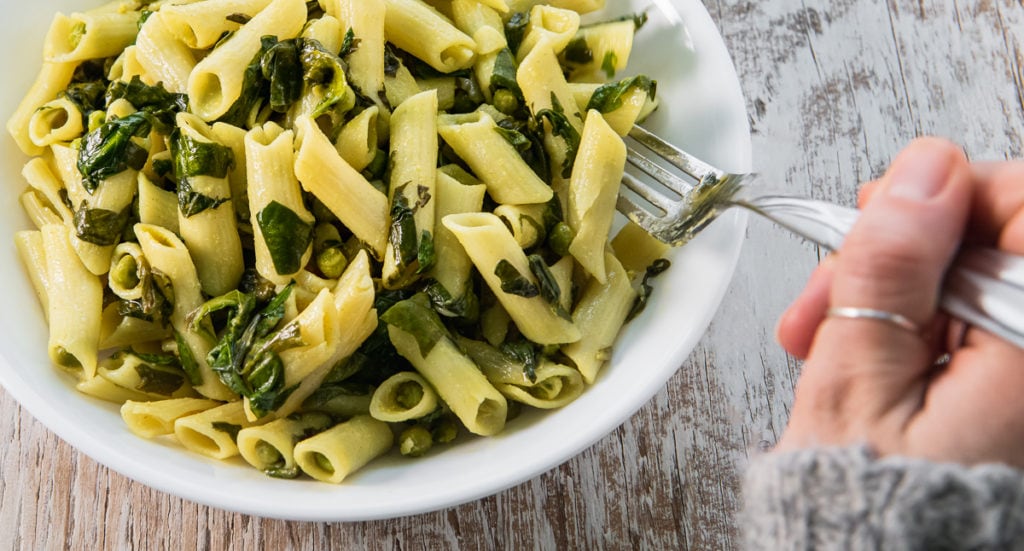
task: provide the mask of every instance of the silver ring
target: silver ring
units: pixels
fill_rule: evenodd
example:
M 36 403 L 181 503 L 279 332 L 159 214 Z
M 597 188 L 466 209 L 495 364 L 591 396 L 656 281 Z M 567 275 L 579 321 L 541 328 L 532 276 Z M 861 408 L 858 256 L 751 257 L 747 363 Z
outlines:
M 886 322 L 918 335 L 922 334 L 922 330 L 920 326 L 901 314 L 876 309 L 851 307 L 836 307 L 828 309 L 827 317 L 837 318 L 858 319 L 868 319 Z

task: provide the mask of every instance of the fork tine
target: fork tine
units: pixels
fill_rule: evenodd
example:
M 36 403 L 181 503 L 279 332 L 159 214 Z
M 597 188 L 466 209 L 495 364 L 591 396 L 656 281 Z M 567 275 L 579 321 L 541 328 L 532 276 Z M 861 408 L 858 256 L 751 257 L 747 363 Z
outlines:
M 627 161 L 665 186 L 681 196 L 685 196 L 689 191 L 693 189 L 694 185 L 688 182 L 651 160 L 632 148 L 627 148 Z
M 653 228 L 657 221 L 657 217 L 638 205 L 629 198 L 623 195 L 619 195 L 617 199 L 616 209 L 621 213 L 634 222 L 649 231 Z
M 656 135 L 638 125 L 634 125 L 628 135 L 670 163 L 699 181 L 710 175 L 718 177 L 722 176 L 721 171 L 665 141 Z
M 655 190 L 639 179 L 628 173 L 624 173 L 622 179 L 624 185 L 659 209 L 664 213 L 668 213 L 675 204 L 672 200 Z

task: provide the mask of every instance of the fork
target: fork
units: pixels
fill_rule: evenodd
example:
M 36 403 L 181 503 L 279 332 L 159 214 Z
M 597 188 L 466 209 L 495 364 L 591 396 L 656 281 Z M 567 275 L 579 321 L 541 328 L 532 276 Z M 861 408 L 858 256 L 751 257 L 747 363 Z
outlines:
M 856 209 L 803 197 L 753 193 L 743 183 L 752 174 L 736 174 L 722 171 L 669 143 L 642 127 L 635 125 L 629 133 L 631 139 L 655 156 L 653 158 L 631 145 L 627 148 L 627 162 L 666 190 L 669 194 L 628 171 L 623 177 L 623 185 L 635 195 L 620 193 L 616 209 L 658 239 L 673 246 L 682 245 L 708 226 L 726 209 L 737 206 L 761 215 L 795 234 L 830 250 L 839 250 L 846 235 L 860 215 Z M 990 248 L 966 248 L 961 250 L 947 274 L 940 299 L 940 307 L 957 318 L 987 330 L 1024 349 L 1024 258 Z M 677 171 L 665 167 L 655 159 L 671 164 Z

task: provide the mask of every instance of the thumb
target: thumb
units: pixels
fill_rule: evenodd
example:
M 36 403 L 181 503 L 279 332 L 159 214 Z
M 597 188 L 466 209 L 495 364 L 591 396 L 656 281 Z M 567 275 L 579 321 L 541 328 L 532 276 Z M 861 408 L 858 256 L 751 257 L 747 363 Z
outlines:
M 960 244 L 970 206 L 969 165 L 962 151 L 952 143 L 933 138 L 915 140 L 893 161 L 837 255 L 830 298 L 830 307 L 870 309 L 902 315 L 921 328 L 928 327 L 936 315 L 942 278 Z M 821 324 L 805 368 L 807 375 L 827 387 L 824 396 L 857 405 L 857 415 L 875 419 L 888 413 L 907 397 L 916 409 L 919 397 L 912 391 L 932 365 L 934 349 L 922 334 L 882 320 L 831 316 Z M 843 411 L 842 403 L 829 405 L 833 411 Z

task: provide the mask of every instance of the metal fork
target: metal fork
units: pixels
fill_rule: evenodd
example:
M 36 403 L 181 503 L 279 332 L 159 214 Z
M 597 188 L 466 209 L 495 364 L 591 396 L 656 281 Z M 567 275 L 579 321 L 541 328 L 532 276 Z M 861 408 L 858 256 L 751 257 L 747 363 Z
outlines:
M 656 238 L 673 246 L 681 245 L 696 235 L 730 207 L 740 206 L 758 214 L 802 237 L 831 250 L 838 250 L 859 215 L 858 210 L 826 202 L 802 197 L 753 193 L 742 183 L 750 174 L 735 174 L 722 171 L 669 143 L 636 124 L 628 135 L 649 153 L 643 153 L 630 143 L 627 156 L 627 162 L 678 197 L 674 198 L 628 171 L 623 178 L 623 185 L 637 196 L 623 193 L 618 196 L 617 209 Z M 950 314 L 1024 348 L 1024 257 L 988 248 L 969 248 L 961 250 L 947 274 L 940 300 L 940 306 Z M 664 167 L 666 162 L 677 170 Z

